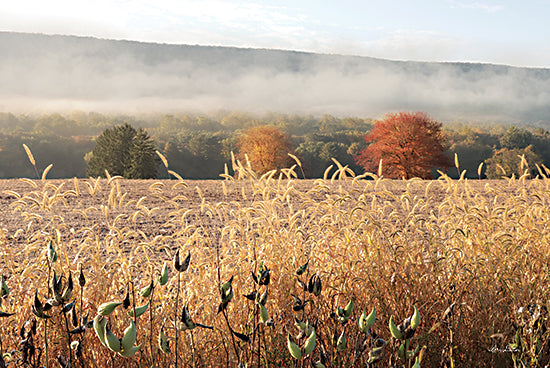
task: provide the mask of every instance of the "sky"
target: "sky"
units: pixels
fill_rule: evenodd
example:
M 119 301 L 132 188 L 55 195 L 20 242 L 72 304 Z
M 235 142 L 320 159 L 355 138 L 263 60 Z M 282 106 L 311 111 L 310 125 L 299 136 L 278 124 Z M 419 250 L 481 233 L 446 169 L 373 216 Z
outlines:
M 389 1 L 353 0 L 255 0 L 251 1 L 219 0 L 2 0 L 0 8 L 0 30 L 7 31 L 73 35 L 176 44 L 207 45 L 281 49 L 336 54 L 368 56 L 398 60 L 476 62 L 534 67 L 550 67 L 550 27 L 547 22 L 550 11 L 550 0 L 393 0 Z

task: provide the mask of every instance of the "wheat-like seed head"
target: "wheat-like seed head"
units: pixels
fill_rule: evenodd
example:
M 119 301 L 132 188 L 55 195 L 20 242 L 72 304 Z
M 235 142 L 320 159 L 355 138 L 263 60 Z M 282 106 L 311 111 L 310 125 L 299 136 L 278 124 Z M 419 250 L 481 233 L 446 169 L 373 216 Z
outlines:
M 31 151 L 27 145 L 25 144 L 23 144 L 23 147 L 31 164 L 34 166 L 36 166 L 36 163 L 33 155 Z

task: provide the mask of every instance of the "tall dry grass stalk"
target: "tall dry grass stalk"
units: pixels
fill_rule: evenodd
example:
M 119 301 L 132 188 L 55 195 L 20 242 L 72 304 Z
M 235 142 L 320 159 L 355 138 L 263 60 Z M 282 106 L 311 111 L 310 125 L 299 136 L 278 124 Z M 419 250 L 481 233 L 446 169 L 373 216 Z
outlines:
M 379 366 L 383 366 L 400 353 L 388 329 L 389 320 L 402 321 L 417 307 L 423 318 L 409 346 L 424 347 L 422 366 L 462 366 L 479 367 L 512 366 L 513 360 L 539 367 L 549 363 L 548 349 L 531 348 L 533 344 L 548 347 L 547 318 L 550 289 L 550 179 L 543 177 L 529 181 L 525 176 L 504 181 L 476 182 L 442 176 L 438 181 L 392 181 L 373 174 L 358 176 L 337 162 L 325 174 L 325 178 L 307 182 L 284 179 L 293 177 L 291 168 L 285 176 L 265 175 L 257 179 L 246 166 L 234 159 L 235 176 L 224 173 L 225 181 L 215 182 L 216 198 L 210 188 L 186 184 L 179 175 L 175 181 L 149 182 L 136 194 L 132 183 L 117 177 L 72 181 L 45 181 L 41 187 L 31 180 L 20 181 L 25 189 L 5 191 L 11 197 L 10 216 L 21 219 L 19 228 L 13 232 L 0 231 L 1 268 L 11 292 L 3 298 L 0 310 L 16 313 L 0 319 L 1 347 L 6 362 L 14 366 L 21 357 L 19 329 L 34 319 L 30 310 L 36 290 L 42 297 L 48 294 L 47 243 L 53 240 L 58 255 L 57 275 L 79 275 L 79 264 L 86 275 L 86 292 L 75 289 L 79 314 L 93 317 L 104 302 L 122 300 L 130 282 L 143 287 L 158 278 L 165 262 L 171 263 L 177 249 L 191 250 L 192 259 L 186 272 L 170 271 L 165 286 L 153 288 L 154 308 L 137 326 L 137 344 L 143 347 L 130 358 L 113 353 L 90 331 L 81 340 L 82 366 L 133 367 L 153 362 L 162 367 L 176 361 L 178 366 L 211 366 L 245 364 L 249 366 L 301 366 L 327 359 L 326 366 L 367 364 L 369 349 L 355 347 L 366 341 L 376 343 L 374 335 L 387 341 Z M 57 357 L 73 357 L 66 346 L 78 336 L 67 336 L 68 323 L 64 314 L 53 317 L 47 324 L 49 366 L 55 366 Z M 295 317 L 315 324 L 316 346 L 303 360 L 293 359 L 287 348 L 287 334 L 296 341 Z M 242 296 L 253 291 L 264 293 L 252 278 L 263 265 L 271 276 L 264 310 Z M 116 308 L 108 318 L 108 329 L 120 339 L 131 320 L 124 308 Z M 376 310 L 376 321 L 367 339 L 356 325 L 362 310 Z M 192 329 L 190 334 L 177 333 L 184 307 L 189 319 L 214 327 Z M 220 314 L 220 285 L 231 277 L 234 296 Z M 319 296 L 310 295 L 301 285 L 317 274 L 323 286 Z M 335 319 L 351 299 L 355 307 L 343 326 Z M 38 324 L 34 340 L 36 347 L 44 348 L 44 324 Z M 299 283 L 295 271 L 307 261 L 308 267 Z M 151 336 L 159 336 L 163 349 L 151 348 Z M 273 324 L 261 323 L 267 312 Z M 46 365 L 43 353 L 40 365 Z

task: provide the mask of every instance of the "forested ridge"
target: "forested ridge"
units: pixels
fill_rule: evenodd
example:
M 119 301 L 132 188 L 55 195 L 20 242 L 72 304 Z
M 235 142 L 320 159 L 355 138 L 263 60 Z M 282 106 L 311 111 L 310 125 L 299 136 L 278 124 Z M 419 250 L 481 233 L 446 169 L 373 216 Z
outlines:
M 35 177 L 35 171 L 29 162 L 22 146 L 26 144 L 33 152 L 39 171 L 50 164 L 54 165 L 47 176 L 52 178 L 85 177 L 90 153 L 94 148 L 96 139 L 105 129 L 126 123 L 136 127 L 145 129 L 155 143 L 157 149 L 167 158 L 170 169 L 189 179 L 216 179 L 223 172 L 225 163 L 231 168 L 231 152 L 238 152 L 238 138 L 249 128 L 264 125 L 277 128 L 290 138 L 291 152 L 301 160 L 306 178 L 321 177 L 328 166 L 334 164 L 332 158 L 349 167 L 356 173 L 362 173 L 363 169 L 354 160 L 366 146 L 365 136 L 372 128 L 374 119 L 354 117 L 341 118 L 330 115 L 316 116 L 278 114 L 274 113 L 259 115 L 241 112 L 220 111 L 206 115 L 194 114 L 111 115 L 92 112 L 76 111 L 68 114 L 18 115 L 6 112 L 0 113 L 0 178 Z M 499 166 L 503 168 L 509 177 L 513 173 L 520 174 L 520 157 L 524 156 L 530 166 L 532 174 L 536 175 L 536 164 L 544 164 L 550 167 L 550 134 L 544 126 L 526 125 L 520 127 L 492 123 L 480 124 L 448 123 L 442 126 L 448 138 L 448 154 L 451 159 L 457 154 L 460 162 L 460 170 L 467 170 L 467 177 L 479 178 L 479 163 L 484 163 L 481 177 L 499 177 L 503 175 Z M 168 174 L 165 168 L 159 165 L 159 176 L 167 178 Z M 456 177 L 458 173 L 455 167 L 448 171 L 449 175 Z
M 146 112 L 234 110 L 261 113 L 272 111 L 301 114 L 349 116 L 377 116 L 392 111 L 424 111 L 446 121 L 497 121 L 509 124 L 520 122 L 550 123 L 550 68 L 526 68 L 476 63 L 454 63 L 397 61 L 350 55 L 330 55 L 286 50 L 250 49 L 231 47 L 163 44 L 69 36 L 0 32 L 0 110 L 20 113 L 82 110 L 87 111 Z

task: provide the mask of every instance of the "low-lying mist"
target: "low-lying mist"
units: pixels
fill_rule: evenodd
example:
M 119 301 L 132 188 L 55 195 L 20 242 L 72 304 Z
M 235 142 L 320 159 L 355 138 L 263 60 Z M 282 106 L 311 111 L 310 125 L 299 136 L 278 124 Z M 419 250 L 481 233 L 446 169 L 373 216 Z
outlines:
M 388 111 L 405 110 L 422 110 L 441 120 L 485 120 L 509 122 L 523 122 L 550 121 L 550 69 L 534 69 L 478 64 L 401 62 L 359 57 L 311 54 L 286 51 L 150 44 L 125 41 L 113 41 L 75 37 L 0 33 L 0 111 L 31 112 L 82 110 L 129 112 L 230 109 L 257 112 L 273 111 L 289 113 L 376 117 Z

